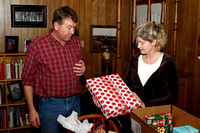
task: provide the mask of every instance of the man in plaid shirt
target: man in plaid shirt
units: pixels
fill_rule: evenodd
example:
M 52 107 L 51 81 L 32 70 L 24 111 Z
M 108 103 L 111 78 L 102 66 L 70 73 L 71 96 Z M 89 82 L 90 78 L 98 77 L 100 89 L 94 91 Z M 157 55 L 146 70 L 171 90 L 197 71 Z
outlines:
M 26 100 L 28 105 L 29 113 L 29 119 L 32 125 L 37 128 L 41 127 L 42 133 L 59 133 L 60 131 L 59 124 L 57 120 L 58 115 L 60 114 L 66 117 L 70 115 L 72 111 L 76 111 L 80 116 L 80 100 L 79 95 L 82 89 L 80 78 L 85 72 L 85 65 L 82 59 L 82 52 L 81 43 L 78 37 L 74 35 L 75 27 L 77 23 L 77 15 L 75 11 L 69 7 L 65 6 L 58 9 L 54 12 L 52 22 L 54 27 L 45 35 L 35 39 L 28 45 L 27 57 L 23 68 L 22 77 L 22 81 L 21 83 L 24 87 L 24 92 Z M 40 98 L 39 111 L 37 112 L 34 106 L 33 99 L 33 94 L 37 94 Z

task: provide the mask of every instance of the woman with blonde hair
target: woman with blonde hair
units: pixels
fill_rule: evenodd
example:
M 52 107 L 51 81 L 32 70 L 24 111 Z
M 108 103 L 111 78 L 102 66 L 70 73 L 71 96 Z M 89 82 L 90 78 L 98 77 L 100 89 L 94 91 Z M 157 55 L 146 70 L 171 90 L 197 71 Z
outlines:
M 135 98 L 136 96 L 141 103 L 142 107 L 155 106 L 161 105 L 170 104 L 176 105 L 178 96 L 178 88 L 179 90 L 177 71 L 176 63 L 173 57 L 166 53 L 167 52 L 162 52 L 167 41 L 167 36 L 164 30 L 162 25 L 154 22 L 145 22 L 137 27 L 134 33 L 134 37 L 136 38 L 137 48 L 139 49 L 139 53 L 136 53 L 132 58 L 128 70 L 127 74 L 124 81 L 131 90 L 136 93 Z M 118 118 L 122 124 L 122 132 L 127 132 L 125 133 L 131 132 L 130 119 L 130 115 L 125 115 Z

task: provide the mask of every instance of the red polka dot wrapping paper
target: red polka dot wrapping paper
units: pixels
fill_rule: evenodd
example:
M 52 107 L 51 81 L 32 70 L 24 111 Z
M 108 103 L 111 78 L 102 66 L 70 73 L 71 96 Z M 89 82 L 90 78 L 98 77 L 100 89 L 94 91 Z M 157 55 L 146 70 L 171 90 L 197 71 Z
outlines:
M 96 78 L 94 78 L 86 80 L 86 86 L 90 92 L 93 98 L 95 98 L 97 101 L 98 106 L 105 117 L 106 119 L 130 113 L 133 109 L 138 108 L 140 107 L 141 103 L 133 97 L 133 93 L 123 81 L 119 75 L 117 74 L 111 74 L 113 75 L 108 75 Z

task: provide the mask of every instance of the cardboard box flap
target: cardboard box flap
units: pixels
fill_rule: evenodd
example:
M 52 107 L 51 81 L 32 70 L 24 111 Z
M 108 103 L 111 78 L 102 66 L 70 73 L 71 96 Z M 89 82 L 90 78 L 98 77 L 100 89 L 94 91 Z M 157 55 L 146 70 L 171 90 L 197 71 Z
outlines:
M 137 114 L 137 115 L 140 119 L 144 120 L 144 116 L 147 115 L 151 115 L 152 114 L 153 115 L 165 113 L 170 113 L 171 111 L 171 105 L 165 105 L 161 106 L 155 106 L 146 108 L 139 108 L 134 110 L 133 112 L 136 114 Z M 157 108 L 159 107 L 159 109 Z
M 174 124 L 175 126 L 173 127 L 181 126 L 190 125 L 195 128 L 199 130 L 200 130 L 200 119 L 188 113 L 183 110 L 182 110 L 179 108 L 175 106 L 173 106 L 172 111 L 172 112 L 174 115 Z

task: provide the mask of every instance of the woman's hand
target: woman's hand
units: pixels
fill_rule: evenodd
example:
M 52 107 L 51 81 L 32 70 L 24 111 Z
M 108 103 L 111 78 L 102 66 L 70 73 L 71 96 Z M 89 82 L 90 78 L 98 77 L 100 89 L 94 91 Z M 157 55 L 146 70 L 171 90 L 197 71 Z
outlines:
M 137 96 L 137 94 L 133 92 L 133 94 L 132 92 L 134 99 L 135 97 L 137 101 L 138 100 L 141 104 L 141 107 L 144 108 L 145 108 L 145 104 L 144 103 L 140 98 L 140 97 Z
M 94 103 L 99 109 L 100 105 L 98 103 L 97 99 L 93 97 L 92 98 Z

